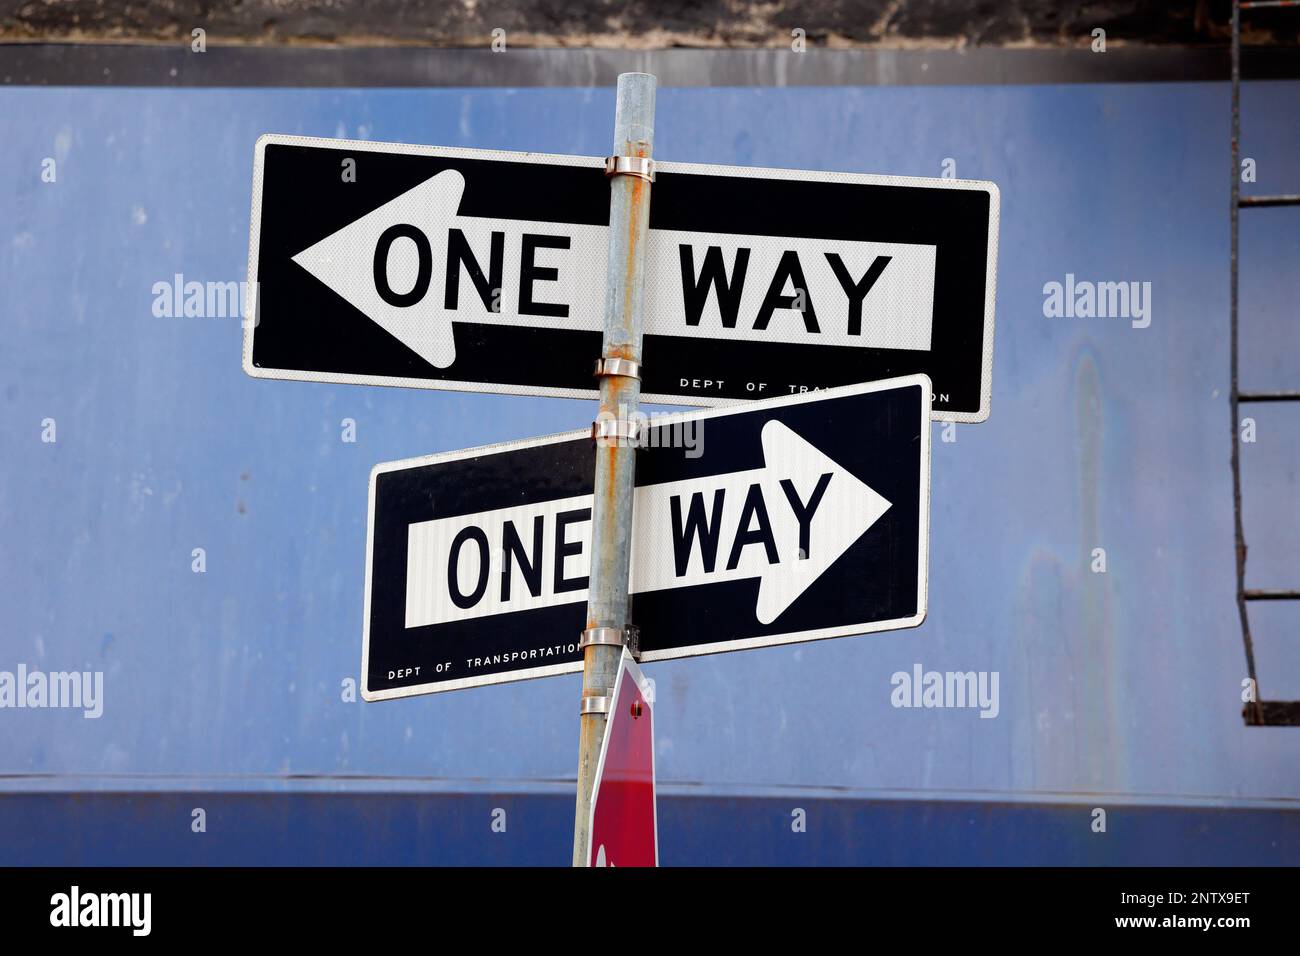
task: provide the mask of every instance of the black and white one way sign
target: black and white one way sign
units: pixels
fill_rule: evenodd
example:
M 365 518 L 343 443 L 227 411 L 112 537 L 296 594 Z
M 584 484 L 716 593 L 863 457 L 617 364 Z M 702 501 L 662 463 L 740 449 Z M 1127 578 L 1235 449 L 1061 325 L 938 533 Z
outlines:
M 244 363 L 247 373 L 262 377 L 595 398 L 592 365 L 600 353 L 606 274 L 609 192 L 600 158 L 396 145 L 270 135 L 256 146 Z M 643 399 L 706 406 L 805 393 L 817 389 L 924 372 L 934 382 L 933 418 L 979 422 L 989 415 L 999 200 L 993 183 L 657 162 L 647 249 Z
M 633 510 L 631 587 L 633 620 L 641 629 L 641 660 L 649 661 L 914 626 L 925 617 L 929 494 L 930 381 L 919 375 L 724 408 L 648 419 L 638 456 Z M 588 432 L 571 433 L 378 465 L 370 480 L 362 695 L 376 700 L 582 670 L 577 638 L 585 623 L 592 514 L 592 440 Z

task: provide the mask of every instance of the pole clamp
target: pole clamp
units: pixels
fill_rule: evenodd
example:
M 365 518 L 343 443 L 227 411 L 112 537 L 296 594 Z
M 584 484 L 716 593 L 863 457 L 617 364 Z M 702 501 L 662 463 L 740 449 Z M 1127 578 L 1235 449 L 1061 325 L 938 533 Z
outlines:
M 585 696 L 581 698 L 580 711 L 580 715 L 603 714 L 608 714 L 610 710 L 611 700 L 610 696 L 599 696 L 593 697 Z
M 581 634 L 578 645 L 580 649 L 590 645 L 600 645 L 627 646 L 634 658 L 639 658 L 640 651 L 639 640 L 639 629 L 634 625 L 629 625 L 623 629 L 608 627 L 594 627 L 584 630 Z
M 610 357 L 597 359 L 595 363 L 595 368 L 593 373 L 594 377 L 618 376 L 641 380 L 641 368 L 640 363 L 634 360 L 623 358 Z
M 613 419 L 605 418 L 593 422 L 591 435 L 593 440 L 610 439 L 622 440 L 635 444 L 639 443 L 642 436 L 642 427 L 640 421 L 625 419 Z
M 609 177 L 620 175 L 627 175 L 639 178 L 649 183 L 653 183 L 655 179 L 655 169 L 653 160 L 646 157 L 624 156 L 610 156 L 605 158 L 605 175 Z

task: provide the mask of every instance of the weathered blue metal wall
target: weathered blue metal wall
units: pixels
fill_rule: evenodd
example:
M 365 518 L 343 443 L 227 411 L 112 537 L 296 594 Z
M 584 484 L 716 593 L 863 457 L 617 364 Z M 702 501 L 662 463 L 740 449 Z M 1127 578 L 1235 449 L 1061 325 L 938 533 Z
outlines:
M 563 865 L 571 858 L 574 796 L 544 788 L 526 793 L 377 792 L 211 793 L 148 792 L 21 794 L 0 797 L 0 864 L 67 866 L 301 865 L 328 866 Z M 1300 814 L 1281 808 L 1111 804 L 1105 835 L 1092 832 L 1089 804 L 990 800 L 858 799 L 825 796 L 771 797 L 675 794 L 660 798 L 657 811 L 662 866 L 762 865 L 1091 866 L 1211 865 L 1226 866 L 1293 866 L 1300 841 Z M 194 809 L 204 809 L 205 832 L 192 832 Z M 791 828 L 795 809 L 803 813 L 803 830 Z
M 655 150 L 663 159 L 932 175 L 951 157 L 961 177 L 994 179 L 1003 192 L 992 420 L 934 436 L 930 619 L 918 630 L 647 666 L 659 689 L 659 775 L 673 784 L 983 794 L 1063 794 L 1103 806 L 1107 795 L 1300 799 L 1300 730 L 1244 728 L 1240 716 L 1244 661 L 1233 601 L 1227 350 L 1228 87 L 1190 84 L 996 88 L 662 89 Z M 96 721 L 69 711 L 0 710 L 0 787 L 90 790 L 136 785 L 231 789 L 248 780 L 290 791 L 300 775 L 504 780 L 525 790 L 575 773 L 577 677 L 370 705 L 342 700 L 341 683 L 359 671 L 367 474 L 374 462 L 579 427 L 591 419 L 590 403 L 249 380 L 241 371 L 238 319 L 155 317 L 155 282 L 241 280 L 246 268 L 252 142 L 263 131 L 598 155 L 610 140 L 612 90 L 266 91 L 0 88 L 0 280 L 0 669 L 104 670 L 105 713 Z M 1296 387 L 1300 241 L 1294 210 L 1247 212 L 1243 228 L 1243 386 Z M 1300 584 L 1300 412 L 1281 408 L 1257 411 L 1258 441 L 1244 446 L 1252 587 Z M 1262 193 L 1300 188 L 1299 85 L 1247 84 L 1243 154 L 1256 159 Z M 893 708 L 890 675 L 920 662 L 926 669 L 1000 672 L 1000 714 Z M 1152 323 L 1043 317 L 1043 284 L 1070 274 L 1086 280 L 1151 282 Z M 1300 614 L 1279 605 L 1256 614 L 1264 695 L 1300 698 Z M 207 573 L 191 572 L 191 549 L 206 549 Z M 1090 572 L 1094 547 L 1106 548 L 1107 573 Z M 357 442 L 341 441 L 341 419 L 356 420 Z M 45 418 L 57 421 L 57 443 L 41 441 Z M 57 182 L 42 182 L 43 159 L 57 161 Z

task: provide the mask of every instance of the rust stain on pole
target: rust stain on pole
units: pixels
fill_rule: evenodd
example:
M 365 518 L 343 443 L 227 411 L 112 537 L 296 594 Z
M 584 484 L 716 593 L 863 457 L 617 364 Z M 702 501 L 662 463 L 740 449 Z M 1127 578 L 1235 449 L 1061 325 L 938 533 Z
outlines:
M 597 439 L 592 524 L 592 558 L 586 626 L 625 630 L 630 622 L 628 594 L 636 446 L 630 440 L 620 437 Z M 651 184 L 635 175 L 614 175 L 611 179 L 610 229 L 602 356 L 640 363 L 644 305 L 643 282 Z M 614 145 L 614 156 L 652 157 L 655 78 L 647 74 L 622 74 L 618 81 Z M 589 823 L 595 772 L 607 720 L 605 713 L 581 714 L 573 865 L 585 866 L 589 858 Z M 584 648 L 583 699 L 610 696 L 616 677 L 621 648 L 611 644 L 594 644 Z M 600 382 L 600 420 L 630 423 L 640 401 L 640 379 L 619 375 L 602 375 Z

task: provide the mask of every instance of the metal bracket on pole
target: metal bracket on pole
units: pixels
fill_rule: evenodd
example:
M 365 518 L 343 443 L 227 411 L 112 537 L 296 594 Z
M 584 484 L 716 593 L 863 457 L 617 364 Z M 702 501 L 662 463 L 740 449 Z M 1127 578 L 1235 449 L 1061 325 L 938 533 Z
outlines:
M 654 161 L 649 157 L 625 156 L 610 156 L 605 159 L 605 176 L 627 175 L 636 177 L 653 184 L 655 177 Z
M 593 714 L 608 714 L 610 710 L 611 699 L 610 696 L 597 696 L 593 697 L 585 697 L 581 698 L 580 712 L 582 715 Z
M 639 628 L 633 625 L 629 625 L 622 629 L 607 627 L 595 627 L 584 630 L 580 637 L 578 645 L 580 649 L 590 645 L 602 645 L 627 646 L 633 657 L 639 660 L 640 653 L 639 638 Z
M 610 357 L 596 360 L 595 367 L 593 374 L 595 377 L 612 376 L 619 376 L 641 380 L 640 363 L 630 359 Z
M 623 440 L 631 444 L 639 443 L 642 436 L 642 427 L 639 421 L 633 420 L 611 419 L 600 419 L 592 423 L 592 439 L 597 441 L 603 439 L 614 439 Z

